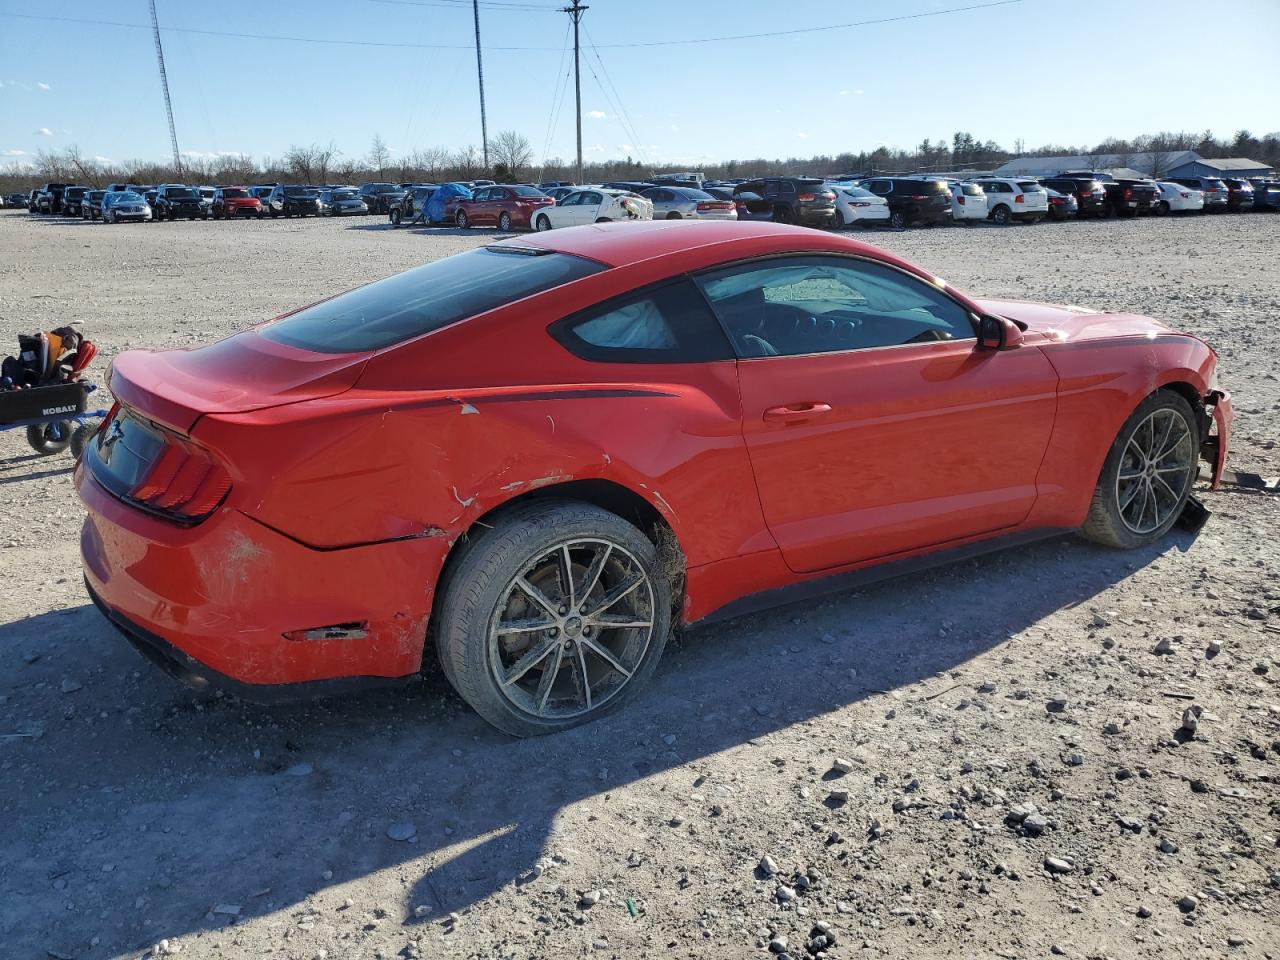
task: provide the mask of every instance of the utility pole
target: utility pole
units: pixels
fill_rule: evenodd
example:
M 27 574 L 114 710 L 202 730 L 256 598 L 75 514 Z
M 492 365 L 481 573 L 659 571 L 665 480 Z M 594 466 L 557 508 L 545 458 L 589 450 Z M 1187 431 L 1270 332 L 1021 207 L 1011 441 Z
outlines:
M 582 4 L 580 0 L 573 0 L 573 6 L 560 9 L 569 14 L 573 20 L 574 43 L 574 62 L 576 117 L 576 182 L 581 185 L 583 181 L 581 88 L 580 79 L 580 61 L 579 24 L 582 16 L 589 7 Z
M 478 77 L 482 134 L 483 161 L 487 174 L 489 167 L 487 128 L 483 73 L 478 0 L 473 0 L 473 6 Z
M 150 10 L 153 27 L 154 39 L 169 127 L 175 169 L 181 174 L 181 163 L 166 71 L 165 67 L 157 16 L 155 0 L 150 0 Z

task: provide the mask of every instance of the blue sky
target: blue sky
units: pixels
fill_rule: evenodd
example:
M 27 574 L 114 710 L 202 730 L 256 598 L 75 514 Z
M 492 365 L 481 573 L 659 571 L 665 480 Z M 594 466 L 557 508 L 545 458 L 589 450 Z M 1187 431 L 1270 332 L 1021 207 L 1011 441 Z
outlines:
M 622 157 L 696 165 L 713 159 L 798 156 L 919 143 L 963 130 L 1006 146 L 1088 142 L 1161 130 L 1269 133 L 1280 127 L 1280 76 L 1274 47 L 1280 32 L 1280 0 L 1237 0 L 1228 9 L 1177 0 L 1160 4 L 1109 0 L 1093 13 L 1059 0 L 1028 0 L 926 18 L 772 37 L 666 46 L 614 45 L 761 33 L 944 10 L 983 0 L 715 0 L 592 0 L 584 19 L 583 120 L 586 159 Z M 465 0 L 218 0 L 158 0 L 161 27 L 454 47 L 422 49 L 265 40 L 169 31 L 162 33 L 181 149 L 186 153 L 244 152 L 258 158 L 281 155 L 292 143 L 333 142 L 348 157 L 363 157 L 376 133 L 395 151 L 480 143 L 471 7 Z M 165 159 L 170 151 L 146 2 L 0 0 L 0 164 L 20 162 L 38 151 L 76 145 L 88 157 Z M 552 108 L 572 60 L 564 53 L 569 21 L 554 0 L 508 0 L 481 5 L 489 132 L 513 128 L 528 136 L 537 157 L 574 155 L 572 78 L 555 125 Z M 109 20 L 147 29 L 13 17 L 4 14 Z M 1140 40 L 1115 43 L 1112 24 L 1140 24 Z

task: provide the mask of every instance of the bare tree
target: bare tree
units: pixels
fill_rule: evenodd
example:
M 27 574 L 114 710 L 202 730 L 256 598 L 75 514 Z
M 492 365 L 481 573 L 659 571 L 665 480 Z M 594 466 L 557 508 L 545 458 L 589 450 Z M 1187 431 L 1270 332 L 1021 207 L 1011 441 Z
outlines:
M 292 176 L 303 183 L 312 183 L 316 162 L 316 155 L 317 149 L 314 145 L 308 146 L 291 145 L 284 155 L 282 159 Z
M 456 151 L 449 160 L 459 179 L 473 179 L 484 170 L 479 152 L 474 145 L 469 145 Z
M 514 178 L 518 178 L 522 168 L 529 164 L 533 156 L 533 150 L 527 138 L 513 129 L 497 133 L 489 142 L 489 154 L 495 166 L 501 165 L 507 169 Z
M 391 160 L 391 152 L 380 136 L 375 133 L 368 156 L 368 163 L 370 168 L 377 171 L 379 179 L 385 179 L 385 171 Z
M 341 155 L 341 151 L 331 139 L 326 146 L 313 146 L 313 151 L 317 180 L 312 182 L 324 183 L 328 182 L 330 169 L 336 159 Z

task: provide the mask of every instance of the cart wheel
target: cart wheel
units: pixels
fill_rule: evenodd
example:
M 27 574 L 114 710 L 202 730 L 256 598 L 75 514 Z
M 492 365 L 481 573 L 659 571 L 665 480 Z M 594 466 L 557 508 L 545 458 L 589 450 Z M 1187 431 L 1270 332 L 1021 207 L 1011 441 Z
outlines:
M 58 421 L 45 424 L 35 424 L 27 427 L 27 440 L 32 449 L 42 455 L 50 455 L 58 453 L 66 449 L 72 441 L 72 421 Z
M 97 430 L 96 426 L 84 422 L 75 427 L 70 438 L 70 449 L 73 456 L 77 461 L 81 458 L 90 439 Z

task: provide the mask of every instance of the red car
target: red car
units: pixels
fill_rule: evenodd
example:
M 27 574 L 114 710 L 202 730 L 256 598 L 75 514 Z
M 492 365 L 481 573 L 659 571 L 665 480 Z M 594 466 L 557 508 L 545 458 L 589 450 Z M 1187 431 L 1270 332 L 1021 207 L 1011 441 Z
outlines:
M 211 203 L 211 214 L 216 219 L 229 219 L 239 216 L 254 216 L 260 218 L 265 214 L 260 200 L 244 187 L 226 186 L 216 188 Z
M 497 186 L 476 189 L 471 198 L 458 201 L 455 219 L 457 226 L 465 229 L 471 226 L 496 226 L 504 232 L 517 228 L 531 229 L 533 213 L 542 208 L 554 205 L 554 199 L 531 186 L 516 185 L 512 186 Z
M 1023 302 L 975 300 L 881 249 L 826 232 L 772 224 L 729 222 L 600 224 L 511 239 L 423 265 L 198 349 L 126 352 L 116 359 L 110 384 L 118 403 L 77 466 L 76 484 L 88 510 L 81 543 L 87 588 L 105 615 L 156 664 L 195 685 L 220 684 L 250 695 L 293 694 L 416 675 L 433 646 L 445 676 L 487 720 L 517 735 L 544 733 L 582 722 L 629 699 L 652 674 L 674 622 L 689 624 L 1070 529 L 1117 548 L 1147 544 L 1164 535 L 1183 512 L 1203 456 L 1219 482 L 1231 425 L 1231 400 L 1216 384 L 1216 354 L 1200 340 L 1145 317 Z

